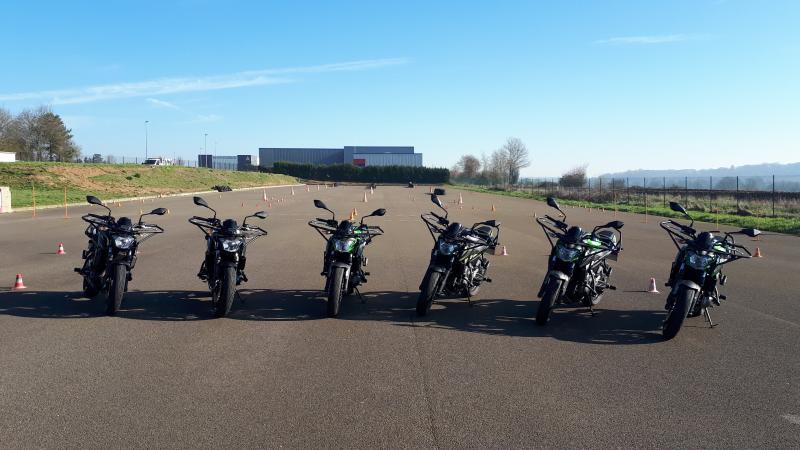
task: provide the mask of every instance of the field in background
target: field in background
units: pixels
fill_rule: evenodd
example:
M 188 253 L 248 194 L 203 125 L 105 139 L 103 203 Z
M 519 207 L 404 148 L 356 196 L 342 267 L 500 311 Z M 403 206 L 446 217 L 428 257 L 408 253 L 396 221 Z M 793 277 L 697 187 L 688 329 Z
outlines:
M 584 189 L 574 189 L 552 186 L 546 188 L 528 187 L 490 188 L 472 185 L 456 185 L 457 187 L 472 191 L 532 199 L 543 201 L 549 196 L 556 197 L 561 204 L 582 206 L 627 212 L 678 218 L 682 215 L 669 210 L 668 201 L 677 201 L 687 206 L 693 218 L 701 222 L 742 227 L 753 227 L 761 230 L 800 235 L 800 199 L 792 199 L 782 198 L 780 202 L 776 202 L 776 217 L 771 217 L 772 199 L 748 199 L 747 206 L 753 210 L 743 210 L 741 198 L 737 208 L 736 199 L 711 197 L 705 192 L 695 193 L 688 191 L 683 194 L 632 189 L 616 191 L 608 190 L 605 194 L 600 195 Z
M 34 192 L 37 206 L 63 204 L 65 199 L 68 203 L 83 202 L 88 193 L 102 198 L 128 197 L 209 190 L 216 185 L 227 185 L 234 189 L 239 188 L 286 184 L 295 183 L 295 178 L 286 175 L 228 171 L 174 166 L 148 166 L 132 164 L 86 164 L 64 163 L 16 162 L 12 163 L 0 163 L 0 186 L 9 186 L 12 191 L 12 207 L 32 207 Z

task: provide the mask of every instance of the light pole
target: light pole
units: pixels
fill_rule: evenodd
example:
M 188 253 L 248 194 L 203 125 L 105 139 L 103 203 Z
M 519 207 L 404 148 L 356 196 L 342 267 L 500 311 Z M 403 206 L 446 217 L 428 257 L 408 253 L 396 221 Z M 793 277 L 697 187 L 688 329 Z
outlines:
M 149 120 L 145 120 L 145 128 L 146 146 L 146 154 L 145 159 L 149 158 L 148 157 L 148 128 Z
M 208 133 L 205 133 L 204 136 L 204 154 L 208 155 L 207 150 L 207 139 Z M 214 167 L 214 161 L 212 158 L 211 166 L 212 170 Z

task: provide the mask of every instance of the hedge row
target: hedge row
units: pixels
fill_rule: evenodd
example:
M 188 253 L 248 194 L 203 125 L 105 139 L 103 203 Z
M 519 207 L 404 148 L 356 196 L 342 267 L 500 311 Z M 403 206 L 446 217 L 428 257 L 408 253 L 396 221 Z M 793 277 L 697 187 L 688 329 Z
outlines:
M 405 166 L 374 166 L 360 167 L 348 164 L 324 165 L 301 164 L 285 162 L 276 162 L 268 172 L 288 175 L 304 179 L 324 181 L 358 182 L 395 183 L 405 183 L 409 182 L 438 184 L 448 182 L 450 174 L 449 169 Z

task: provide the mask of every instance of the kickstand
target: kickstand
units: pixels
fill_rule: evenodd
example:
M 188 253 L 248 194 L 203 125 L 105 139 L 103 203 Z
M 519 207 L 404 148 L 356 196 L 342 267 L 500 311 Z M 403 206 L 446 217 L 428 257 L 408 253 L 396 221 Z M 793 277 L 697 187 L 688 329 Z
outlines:
M 597 314 L 594 310 L 592 305 L 591 304 L 589 305 L 590 315 L 593 317 L 597 315 Z
M 366 303 L 366 299 L 362 296 L 358 288 L 356 287 L 355 286 L 354 290 L 361 301 L 362 304 Z
M 469 308 L 470 307 L 474 307 L 474 305 L 471 300 L 471 296 L 468 296 L 467 299 Z
M 713 328 L 717 325 L 712 322 L 712 321 L 709 310 L 708 309 L 710 308 L 705 308 L 703 309 L 705 317 L 711 328 Z

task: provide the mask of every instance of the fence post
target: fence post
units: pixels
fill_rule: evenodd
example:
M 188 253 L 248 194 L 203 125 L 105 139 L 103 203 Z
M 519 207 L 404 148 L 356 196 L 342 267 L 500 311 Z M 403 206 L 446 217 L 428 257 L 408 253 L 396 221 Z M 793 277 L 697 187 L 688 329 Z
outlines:
M 775 176 L 773 173 L 772 178 L 772 218 L 776 217 L 775 212 Z
M 713 213 L 712 196 L 712 192 L 713 186 L 712 187 L 713 180 L 712 182 L 713 178 L 711 175 L 709 178 L 709 211 Z
M 665 177 L 662 177 L 663 190 L 662 191 L 662 207 L 666 208 L 666 186 Z
M 626 184 L 627 198 L 627 202 L 630 206 L 630 185 L 629 180 L 630 179 L 626 178 Z
M 685 179 L 685 183 L 684 202 L 684 206 L 685 204 L 688 209 L 688 176 L 686 176 Z
M 735 197 L 736 195 L 737 214 L 740 209 L 739 196 L 739 176 L 736 176 L 736 192 Z

